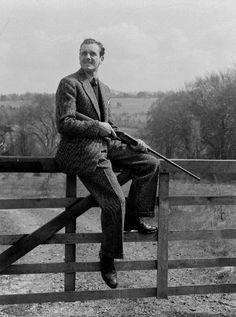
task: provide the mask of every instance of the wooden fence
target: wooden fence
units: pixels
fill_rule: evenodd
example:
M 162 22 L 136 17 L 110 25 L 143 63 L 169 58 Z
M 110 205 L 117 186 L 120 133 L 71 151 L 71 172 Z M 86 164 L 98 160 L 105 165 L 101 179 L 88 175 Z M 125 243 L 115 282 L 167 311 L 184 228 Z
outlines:
M 8 253 L 0 258 L 3 265 L 0 274 L 8 275 L 17 274 L 53 273 L 64 273 L 64 292 L 37 293 L 0 295 L 0 304 L 40 303 L 45 302 L 97 300 L 103 299 L 149 297 L 166 298 L 173 295 L 182 295 L 216 293 L 236 293 L 236 284 L 189 285 L 172 287 L 168 287 L 168 270 L 173 269 L 219 267 L 236 266 L 236 257 L 199 259 L 184 259 L 168 260 L 168 241 L 213 239 L 211 238 L 236 239 L 236 229 L 185 231 L 168 231 L 168 215 L 170 206 L 205 205 L 236 205 L 236 196 L 169 196 L 169 179 L 179 171 L 161 160 L 157 202 L 158 208 L 158 234 L 142 235 L 133 232 L 125 234 L 125 242 L 157 241 L 157 260 L 127 261 L 120 261 L 115 264 L 118 271 L 145 270 L 157 270 L 157 282 L 156 287 L 107 290 L 81 291 L 75 291 L 75 272 L 94 272 L 99 271 L 99 262 L 76 262 L 75 244 L 84 243 L 101 243 L 101 233 L 76 233 L 76 226 L 75 217 L 66 227 L 65 234 L 55 234 L 43 243 L 50 244 L 65 244 L 65 263 L 10 264 L 15 261 L 10 258 L 15 254 Z M 68 212 L 73 201 L 81 201 L 81 214 L 95 204 L 89 195 L 87 198 L 76 198 L 76 175 L 67 175 L 66 182 L 66 198 L 7 199 L 0 199 L 0 209 L 49 208 L 56 208 L 65 207 Z M 53 158 L 0 157 L 0 172 L 17 173 L 59 173 Z M 223 161 L 213 160 L 175 160 L 175 162 L 203 178 L 210 175 L 217 175 L 218 179 L 222 174 L 227 175 L 232 179 L 236 180 L 236 160 L 227 160 Z M 28 235 L 13 234 L 15 235 L 0 235 L 0 245 L 16 245 Z M 130 179 L 129 174 L 123 173 L 119 178 L 121 185 Z M 23 255 L 19 253 L 18 258 Z

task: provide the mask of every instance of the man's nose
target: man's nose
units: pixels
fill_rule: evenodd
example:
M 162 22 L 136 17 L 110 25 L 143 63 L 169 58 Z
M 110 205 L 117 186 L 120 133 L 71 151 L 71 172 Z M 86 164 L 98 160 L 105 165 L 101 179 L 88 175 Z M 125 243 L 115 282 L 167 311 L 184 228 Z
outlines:
M 86 53 L 85 57 L 90 59 L 91 57 L 90 53 Z

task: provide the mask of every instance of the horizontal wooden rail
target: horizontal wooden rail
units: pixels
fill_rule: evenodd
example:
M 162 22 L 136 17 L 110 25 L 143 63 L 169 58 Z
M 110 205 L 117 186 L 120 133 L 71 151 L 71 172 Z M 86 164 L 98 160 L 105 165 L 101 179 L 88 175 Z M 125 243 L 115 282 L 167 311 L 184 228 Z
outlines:
M 184 231 L 169 231 L 168 235 L 169 241 L 194 240 L 200 240 L 223 239 L 236 239 L 236 229 L 217 229 L 215 230 L 206 230 Z M 76 233 L 74 234 L 56 234 L 45 242 L 42 244 L 77 244 L 96 243 L 100 243 L 102 239 L 102 233 Z M 136 232 L 130 233 L 124 233 L 124 242 L 157 242 L 157 234 L 155 233 L 147 235 L 143 235 Z M 26 234 L 11 234 L 7 235 L 0 235 L 0 245 L 9 245 L 13 244 L 21 238 L 25 237 Z
M 44 293 L 19 294 L 9 295 L 4 295 L 0 296 L 0 304 L 10 305 L 11 304 L 24 304 L 35 303 L 56 302 L 60 301 L 69 302 L 79 301 L 96 300 L 108 299 L 125 298 L 137 298 L 156 297 L 156 288 L 133 288 L 131 289 L 119 289 L 109 290 L 79 291 L 75 291 Z
M 236 196 L 232 195 L 228 195 L 222 196 L 224 195 L 220 196 L 169 196 L 169 202 L 171 206 L 177 206 L 206 205 L 236 205 Z
M 0 209 L 21 209 L 46 208 L 59 208 L 66 207 L 73 203 L 77 200 L 83 198 L 77 197 L 79 198 L 45 198 L 15 199 L 0 199 Z
M 16 173 L 17 172 L 30 173 L 28 172 L 35 173 L 58 173 L 60 172 L 54 158 L 50 157 L 24 157 L 0 156 L 0 172 Z
M 96 243 L 100 243 L 102 240 L 102 234 L 100 233 L 75 233 L 65 234 L 61 233 L 63 234 L 56 234 L 45 242 L 42 244 L 79 244 Z M 132 232 L 128 233 L 128 232 L 124 234 L 124 241 L 127 242 L 146 242 L 157 241 L 157 234 L 155 233 L 147 235 L 143 235 L 136 232 Z M 0 245 L 9 245 L 13 244 L 20 239 L 26 236 L 26 234 L 14 234 L 10 235 L 0 235 Z
M 96 272 L 100 271 L 100 262 L 71 262 L 69 263 L 48 263 L 26 264 L 15 264 L 8 267 L 5 271 L 0 273 L 0 275 L 25 274 L 59 273 L 68 272 Z M 116 262 L 116 271 L 127 271 L 136 270 L 140 271 L 145 270 L 157 270 L 157 261 L 155 260 L 146 261 L 128 261 Z
M 177 269 L 196 268 L 201 268 L 220 267 L 229 267 L 236 266 L 236 258 L 234 257 L 229 257 L 225 258 L 208 258 L 190 259 L 186 259 L 168 260 L 168 269 Z
M 30 157 L 14 156 L 16 157 L 8 156 L 0 156 L 0 172 L 4 172 L 13 173 L 17 172 L 46 173 L 58 173 L 60 172 L 54 158 L 52 157 Z M 173 159 L 173 163 L 174 162 L 181 166 L 202 177 L 209 174 L 221 175 L 223 174 L 232 175 L 236 176 L 236 167 L 235 160 L 198 160 L 190 159 L 186 160 L 180 159 Z M 180 170 L 172 166 L 165 161 L 161 160 L 161 171 L 167 171 L 173 174 L 177 174 L 182 173 Z
M 187 160 L 179 159 L 174 159 L 173 161 L 179 165 L 203 178 L 208 175 L 215 175 L 215 176 L 219 175 L 224 175 L 233 176 L 235 179 L 236 173 L 236 167 L 235 160 L 215 160 L 193 159 L 185 159 Z M 168 172 L 172 174 L 173 175 L 182 173 L 181 172 L 181 171 L 164 161 L 162 161 L 161 164 L 161 172 Z
M 205 294 L 228 293 L 235 293 L 236 291 L 236 284 L 209 284 L 207 285 L 200 285 L 182 286 L 172 287 L 168 287 L 168 296 L 191 295 L 192 294 L 196 295 Z
M 79 199 L 83 200 L 83 197 L 78 197 L 76 198 L 43 198 L 7 199 L 0 199 L 0 209 L 26 209 L 39 208 L 37 209 L 44 208 L 60 208 L 68 206 L 74 202 Z M 175 206 L 208 205 L 236 205 L 236 196 L 228 196 L 230 195 L 225 196 L 170 196 L 169 199 L 170 206 Z M 158 205 L 158 196 L 156 202 Z
M 57 263 L 46 263 L 24 264 L 16 264 L 12 265 L 4 271 L 0 273 L 0 275 L 30 274 L 42 274 L 72 272 L 96 272 L 100 271 L 100 262 L 77 262 L 63 263 L 59 262 Z M 175 269 L 198 268 L 225 267 L 236 266 L 236 258 L 205 258 L 203 259 L 184 259 L 168 260 L 168 269 Z M 131 271 L 135 270 L 140 271 L 154 270 L 158 269 L 158 262 L 155 260 L 142 260 L 138 261 L 128 261 L 116 262 L 116 271 Z
M 137 288 L 108 290 L 84 291 L 75 291 L 43 293 L 18 294 L 8 295 L 4 295 L 0 296 L 0 304 L 10 305 L 11 304 L 26 304 L 35 303 L 56 302 L 60 301 L 69 302 L 79 301 L 98 300 L 106 299 L 129 298 L 141 298 L 156 297 L 157 290 L 154 286 L 150 288 Z M 168 287 L 168 296 L 186 295 L 197 294 L 222 293 L 236 293 L 236 284 L 225 284 L 213 285 L 209 285 L 203 285 Z
M 61 173 L 54 158 L 55 157 L 41 157 L 13 156 L 0 156 L 0 172 L 14 173 L 18 172 L 23 173 Z M 119 167 L 113 166 L 114 170 L 118 172 L 120 169 Z
M 174 241 L 187 240 L 185 241 L 192 240 L 198 240 L 227 239 L 236 239 L 236 229 L 217 229 L 213 230 L 203 230 L 183 231 L 170 231 L 169 236 L 169 241 Z

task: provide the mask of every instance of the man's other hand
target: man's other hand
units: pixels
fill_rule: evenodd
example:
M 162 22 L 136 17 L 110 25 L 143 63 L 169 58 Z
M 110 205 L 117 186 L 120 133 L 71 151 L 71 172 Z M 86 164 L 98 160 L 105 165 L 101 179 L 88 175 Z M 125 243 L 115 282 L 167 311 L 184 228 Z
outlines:
M 99 122 L 99 135 L 103 137 L 106 137 L 117 138 L 117 136 L 115 132 L 109 123 L 105 122 Z
M 132 149 L 138 152 L 147 152 L 148 150 L 148 146 L 145 142 L 140 139 L 136 139 L 137 143 L 137 145 L 131 145 Z

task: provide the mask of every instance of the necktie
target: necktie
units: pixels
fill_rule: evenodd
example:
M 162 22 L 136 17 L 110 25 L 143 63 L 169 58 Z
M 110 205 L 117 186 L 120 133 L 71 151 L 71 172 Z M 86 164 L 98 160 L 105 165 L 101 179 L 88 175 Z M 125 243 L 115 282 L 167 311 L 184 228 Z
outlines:
M 95 95 L 98 101 L 99 99 L 98 91 L 98 87 L 97 80 L 94 78 L 93 78 L 90 83 L 91 83 L 91 85 L 94 91 Z
M 101 116 L 101 121 L 103 121 L 104 113 L 104 112 L 101 99 L 99 91 L 98 83 L 96 79 L 97 78 L 93 78 L 90 83 L 93 89 L 98 102 L 99 107 Z
M 94 77 L 91 81 L 91 85 L 94 87 L 95 86 L 97 86 L 97 81 Z

